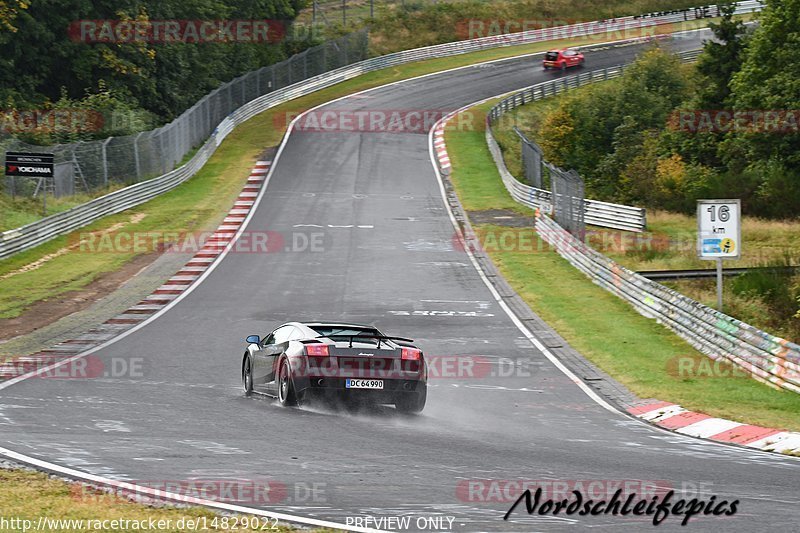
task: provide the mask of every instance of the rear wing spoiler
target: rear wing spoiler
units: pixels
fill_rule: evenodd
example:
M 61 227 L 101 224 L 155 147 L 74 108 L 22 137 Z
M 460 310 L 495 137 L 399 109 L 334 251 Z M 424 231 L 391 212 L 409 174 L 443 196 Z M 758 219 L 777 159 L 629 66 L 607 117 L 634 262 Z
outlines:
M 361 334 L 353 335 L 334 334 L 332 335 L 320 335 L 314 338 L 325 338 L 342 337 L 349 338 L 349 347 L 352 348 L 352 344 L 354 339 L 364 338 L 369 339 L 378 339 L 378 348 L 380 348 L 380 344 L 382 340 L 399 341 L 405 343 L 413 343 L 415 340 L 401 337 L 380 335 Z

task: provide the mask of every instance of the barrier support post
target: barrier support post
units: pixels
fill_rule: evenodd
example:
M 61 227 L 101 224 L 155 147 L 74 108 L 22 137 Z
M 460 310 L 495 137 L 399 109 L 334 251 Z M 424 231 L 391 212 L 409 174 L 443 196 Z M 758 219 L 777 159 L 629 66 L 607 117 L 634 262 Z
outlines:
M 717 309 L 719 312 L 723 312 L 723 277 L 722 258 L 717 257 L 716 262 L 716 268 L 717 290 Z

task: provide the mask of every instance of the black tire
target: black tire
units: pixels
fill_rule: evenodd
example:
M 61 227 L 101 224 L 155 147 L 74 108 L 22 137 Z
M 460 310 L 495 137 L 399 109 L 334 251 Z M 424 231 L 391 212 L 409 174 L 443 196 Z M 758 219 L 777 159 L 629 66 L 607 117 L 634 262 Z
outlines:
M 419 414 L 424 408 L 426 403 L 427 389 L 425 386 L 420 393 L 410 393 L 397 397 L 395 404 L 396 410 L 404 414 Z
M 560 66 L 560 68 L 562 72 L 566 70 L 567 66 L 566 62 L 562 62 Z
M 250 357 L 247 355 L 245 355 L 242 366 L 242 382 L 243 390 L 246 396 L 252 395 L 253 391 L 253 386 L 252 367 Z
M 287 359 L 283 358 L 280 363 L 277 377 L 278 393 L 278 399 L 281 405 L 286 407 L 295 406 L 298 404 L 296 395 L 291 377 L 291 370 Z

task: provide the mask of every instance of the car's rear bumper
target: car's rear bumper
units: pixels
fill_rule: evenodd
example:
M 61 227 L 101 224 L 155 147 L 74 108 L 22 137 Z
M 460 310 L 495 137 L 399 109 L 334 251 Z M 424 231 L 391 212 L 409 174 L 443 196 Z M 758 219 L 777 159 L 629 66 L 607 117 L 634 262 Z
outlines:
M 309 378 L 302 389 L 298 389 L 298 393 L 305 399 L 317 399 L 331 401 L 364 401 L 374 403 L 394 403 L 399 397 L 425 393 L 426 385 L 425 381 L 418 379 L 383 379 L 383 389 L 366 389 L 346 388 L 346 378 L 330 377 L 320 377 L 318 378 Z

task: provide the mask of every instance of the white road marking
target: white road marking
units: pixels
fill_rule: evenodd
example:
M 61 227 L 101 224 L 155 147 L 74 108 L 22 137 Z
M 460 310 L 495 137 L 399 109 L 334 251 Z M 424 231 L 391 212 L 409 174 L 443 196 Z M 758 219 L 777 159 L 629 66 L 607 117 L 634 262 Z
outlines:
M 423 299 L 419 301 L 425 302 L 442 303 L 469 303 L 488 304 L 488 302 L 484 300 L 449 300 L 427 299 Z
M 485 313 L 477 311 L 430 310 L 416 310 L 410 311 L 392 310 L 386 312 L 389 314 L 395 316 L 440 316 L 463 317 L 492 317 L 496 315 L 490 313 Z
M 239 449 L 225 444 L 212 441 L 196 440 L 184 440 L 179 442 L 198 449 L 220 455 L 242 455 L 251 454 L 251 452 Z
M 116 420 L 93 420 L 94 424 L 94 428 L 102 430 L 104 432 L 117 432 L 130 433 L 131 431 L 125 424 L 124 422 Z
M 471 265 L 461 262 L 454 261 L 450 262 L 445 262 L 438 261 L 434 262 L 419 262 L 414 264 L 422 266 L 447 267 L 450 266 L 467 267 Z

